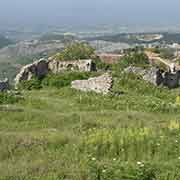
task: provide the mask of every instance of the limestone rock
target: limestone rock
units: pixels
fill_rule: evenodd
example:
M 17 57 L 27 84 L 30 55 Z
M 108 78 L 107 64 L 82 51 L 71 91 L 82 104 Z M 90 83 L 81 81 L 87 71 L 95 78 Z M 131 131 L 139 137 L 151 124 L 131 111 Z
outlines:
M 98 77 L 87 79 L 89 80 L 78 80 L 74 81 L 71 83 L 71 87 L 75 89 L 84 91 L 86 92 L 93 91 L 97 93 L 100 93 L 105 94 L 109 93 L 112 87 L 112 77 L 107 73 L 104 74 Z
M 33 76 L 39 78 L 43 77 L 44 76 L 48 73 L 48 61 L 45 60 L 45 59 L 41 59 L 31 64 L 27 65 L 23 67 L 22 68 L 20 72 L 16 77 L 15 79 L 15 83 L 16 85 L 20 82 L 26 80 L 30 80 Z
M 9 90 L 9 86 L 10 88 L 9 83 L 9 81 L 6 77 L 6 79 L 2 81 L 0 81 L 0 91 L 5 91 Z

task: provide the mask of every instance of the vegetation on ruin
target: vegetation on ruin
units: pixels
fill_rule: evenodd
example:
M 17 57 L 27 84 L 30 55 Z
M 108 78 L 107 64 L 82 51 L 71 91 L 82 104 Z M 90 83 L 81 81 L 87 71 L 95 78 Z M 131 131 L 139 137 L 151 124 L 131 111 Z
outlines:
M 90 59 L 94 53 L 94 49 L 92 47 L 85 43 L 80 43 L 76 42 L 78 43 L 74 43 L 67 46 L 64 50 L 64 51 L 61 52 L 56 54 L 56 55 L 52 57 L 57 60 L 75 60 L 86 59 Z
M 63 87 L 70 86 L 72 81 L 77 80 L 82 80 L 99 75 L 101 73 L 95 72 L 76 72 L 66 71 L 61 74 L 49 74 L 41 79 L 33 78 L 31 80 L 27 81 L 23 81 L 18 84 L 18 88 L 22 90 L 30 90 L 37 89 L 35 90 L 41 89 L 47 87 L 61 88 Z

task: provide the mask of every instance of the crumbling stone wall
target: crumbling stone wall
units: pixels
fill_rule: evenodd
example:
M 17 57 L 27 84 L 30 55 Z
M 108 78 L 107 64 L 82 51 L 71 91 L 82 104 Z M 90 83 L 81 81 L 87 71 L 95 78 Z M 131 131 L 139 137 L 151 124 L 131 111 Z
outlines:
M 78 80 L 74 81 L 71 83 L 71 87 L 75 89 L 87 92 L 92 91 L 97 92 L 95 93 L 100 93 L 105 94 L 109 93 L 112 87 L 112 77 L 107 73 L 104 74 L 98 77 L 87 79 L 89 80 Z
M 154 67 L 150 68 L 151 69 L 146 69 L 139 67 L 130 66 L 128 67 L 127 67 L 124 71 L 128 73 L 132 73 L 142 76 L 142 78 L 146 81 L 151 83 L 155 85 L 159 85 L 161 84 L 160 80 L 162 77 L 161 78 L 161 73 L 159 73 L 158 69 Z
M 89 59 L 87 60 L 78 60 L 66 61 L 50 60 L 49 63 L 49 70 L 53 73 L 59 73 L 66 70 L 76 71 L 85 72 L 89 72 L 93 70 L 95 70 L 95 66 L 92 61 L 93 60 Z
M 9 90 L 9 81 L 6 77 L 6 79 L 2 81 L 0 81 L 0 91 L 3 92 L 1 91 L 5 91 Z
M 134 73 L 142 76 L 142 78 L 146 81 L 158 86 L 161 85 L 163 85 L 169 88 L 174 88 L 179 87 L 180 83 L 179 85 L 180 78 L 180 74 L 179 72 L 175 72 L 175 73 L 161 71 L 160 69 L 153 67 L 149 69 L 144 69 L 140 67 L 135 67 L 131 66 L 127 68 L 126 67 L 125 72 L 130 73 Z
M 39 78 L 41 78 L 47 74 L 49 70 L 48 69 L 48 63 L 45 59 L 41 59 L 31 64 L 27 65 L 23 67 L 22 68 L 19 74 L 18 73 L 15 79 L 15 85 L 16 85 L 20 82 L 25 80 L 29 80 L 32 79 L 33 76 Z
M 18 83 L 25 80 L 29 80 L 33 78 L 31 77 L 41 78 L 46 75 L 49 72 L 56 74 L 66 70 L 76 71 L 87 72 L 94 70 L 96 70 L 96 68 L 92 60 L 81 60 L 67 61 L 49 60 L 43 59 L 41 59 L 31 64 L 25 66 L 21 68 L 19 75 L 18 73 L 15 79 L 15 85 L 17 88 Z
M 113 54 L 107 53 L 103 53 L 101 54 L 97 54 L 97 55 L 100 59 L 101 61 L 107 64 L 117 64 L 120 60 L 123 56 L 124 58 L 124 55 L 120 54 Z

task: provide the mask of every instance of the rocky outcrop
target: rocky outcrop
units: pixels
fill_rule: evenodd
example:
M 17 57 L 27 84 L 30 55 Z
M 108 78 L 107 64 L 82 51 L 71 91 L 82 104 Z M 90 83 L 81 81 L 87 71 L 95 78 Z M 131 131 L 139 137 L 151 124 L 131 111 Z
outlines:
M 89 80 L 78 80 L 74 81 L 71 83 L 71 87 L 75 89 L 87 92 L 92 91 L 97 92 L 95 93 L 100 93 L 105 94 L 109 93 L 112 87 L 112 77 L 107 73 L 104 74 L 98 77 L 87 79 Z
M 49 70 L 48 69 L 48 63 L 45 59 L 41 59 L 31 64 L 27 65 L 23 67 L 22 68 L 19 74 L 16 76 L 15 80 L 15 84 L 16 86 L 19 82 L 32 79 L 32 77 L 41 78 L 47 74 Z
M 150 69 L 146 69 L 139 67 L 135 67 L 131 66 L 123 70 L 127 73 L 133 73 L 142 76 L 142 78 L 146 81 L 158 86 L 161 85 L 163 85 L 169 88 L 174 88 L 179 87 L 180 72 L 176 72 L 174 73 L 161 71 L 160 69 L 154 67 L 148 68 Z
M 53 60 L 49 60 L 49 69 L 51 72 L 56 74 L 61 72 L 64 71 L 68 70 L 75 71 L 85 72 L 89 72 L 93 70 L 95 70 L 95 66 L 92 61 L 91 59 L 86 59 L 88 60 L 79 60 L 63 61 Z
M 10 88 L 9 84 L 9 80 L 6 78 L 5 80 L 1 81 L 0 82 L 0 92 L 9 90 L 9 86 Z

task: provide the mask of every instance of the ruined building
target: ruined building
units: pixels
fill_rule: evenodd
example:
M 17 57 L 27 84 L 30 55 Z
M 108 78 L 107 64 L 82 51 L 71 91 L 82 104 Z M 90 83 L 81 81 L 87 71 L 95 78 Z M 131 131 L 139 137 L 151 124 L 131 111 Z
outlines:
M 95 70 L 96 70 L 95 66 L 92 61 L 91 59 L 86 59 L 88 60 L 76 60 L 66 61 L 50 60 L 48 65 L 49 69 L 52 73 L 59 73 L 63 71 L 69 70 L 73 71 L 88 72 Z
M 88 72 L 95 70 L 97 70 L 96 69 L 95 65 L 92 60 L 88 59 L 89 60 L 82 60 L 64 61 L 53 60 L 39 59 L 41 60 L 36 61 L 33 63 L 25 66 L 21 68 L 19 75 L 18 73 L 15 79 L 15 85 L 17 88 L 18 83 L 22 81 L 29 80 L 30 80 L 34 77 L 35 77 L 39 79 L 43 77 L 49 73 L 52 73 L 56 74 L 65 71 L 69 70 L 73 71 Z
M 162 85 L 167 87 L 171 89 L 174 88 L 176 88 L 180 86 L 179 79 L 180 81 L 180 75 L 179 71 L 171 72 L 172 71 L 165 72 L 155 67 L 153 67 L 146 69 L 139 67 L 135 67 L 131 66 L 127 68 L 126 67 L 125 72 L 129 73 L 133 73 L 139 75 L 146 81 L 157 86 Z

